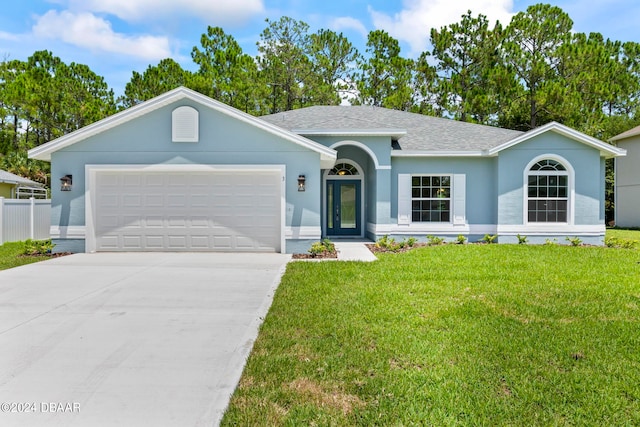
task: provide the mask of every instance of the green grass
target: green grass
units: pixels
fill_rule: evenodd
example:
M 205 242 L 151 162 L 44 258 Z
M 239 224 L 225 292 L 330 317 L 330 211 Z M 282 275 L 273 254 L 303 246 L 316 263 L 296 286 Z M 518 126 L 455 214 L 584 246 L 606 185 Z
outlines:
M 221 425 L 436 425 L 640 425 L 640 251 L 590 247 L 511 245 L 444 245 L 417 249 L 403 254 L 382 254 L 376 263 L 327 262 L 321 263 L 290 263 Z
M 44 260 L 51 258 L 47 256 L 21 256 L 24 249 L 24 242 L 11 242 L 0 245 L 0 270 L 7 269 Z
M 611 237 L 628 239 L 640 241 L 640 230 L 617 229 L 615 228 L 613 229 L 607 229 L 606 234 L 607 238 Z

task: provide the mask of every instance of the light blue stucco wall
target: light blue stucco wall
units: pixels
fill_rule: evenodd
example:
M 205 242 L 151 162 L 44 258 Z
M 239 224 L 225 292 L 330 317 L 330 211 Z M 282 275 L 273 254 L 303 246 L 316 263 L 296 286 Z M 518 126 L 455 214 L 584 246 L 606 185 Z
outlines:
M 391 180 L 391 196 L 392 204 L 391 215 L 392 221 L 397 222 L 398 208 L 397 204 L 398 196 L 398 174 L 466 174 L 466 187 L 466 216 L 468 224 L 495 224 L 497 219 L 497 206 L 496 199 L 497 195 L 495 183 L 496 175 L 496 158 L 488 158 L 459 157 L 453 158 L 430 157 L 394 157 L 393 162 L 393 170 Z
M 524 206 L 526 186 L 525 177 L 525 169 L 530 162 L 537 157 L 544 155 L 555 155 L 560 156 L 568 162 L 575 172 L 574 225 L 595 225 L 604 224 L 604 162 L 598 150 L 553 132 L 547 132 L 499 153 L 498 162 L 498 224 L 519 225 L 525 223 L 524 212 Z
M 320 227 L 320 206 L 321 174 L 319 153 L 220 112 L 204 107 L 197 103 L 184 100 L 166 106 L 60 150 L 52 154 L 51 169 L 53 179 L 69 174 L 73 175 L 73 191 L 63 192 L 54 186 L 52 192 L 52 226 L 85 226 L 85 164 L 152 164 L 265 165 L 286 165 L 286 200 L 285 225 L 289 227 Z M 171 142 L 171 112 L 181 105 L 189 105 L 199 111 L 199 142 Z M 297 178 L 300 173 L 306 175 L 306 192 L 297 192 Z M 81 242 L 75 242 L 73 247 L 79 247 Z

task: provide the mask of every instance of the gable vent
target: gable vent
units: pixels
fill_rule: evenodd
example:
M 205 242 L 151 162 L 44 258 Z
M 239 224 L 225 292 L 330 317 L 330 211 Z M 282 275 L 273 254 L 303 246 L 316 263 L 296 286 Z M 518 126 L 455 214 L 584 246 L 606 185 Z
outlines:
M 182 106 L 173 110 L 172 115 L 172 142 L 198 142 L 199 138 L 199 113 L 195 108 L 187 106 Z

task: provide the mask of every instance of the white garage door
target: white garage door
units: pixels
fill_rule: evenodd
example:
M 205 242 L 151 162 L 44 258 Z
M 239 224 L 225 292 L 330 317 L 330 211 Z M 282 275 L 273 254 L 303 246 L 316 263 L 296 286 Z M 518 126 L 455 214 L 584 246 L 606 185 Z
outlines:
M 220 171 L 179 172 L 101 171 L 95 174 L 94 193 L 95 242 L 97 251 L 280 251 L 281 219 L 281 184 L 280 171 Z

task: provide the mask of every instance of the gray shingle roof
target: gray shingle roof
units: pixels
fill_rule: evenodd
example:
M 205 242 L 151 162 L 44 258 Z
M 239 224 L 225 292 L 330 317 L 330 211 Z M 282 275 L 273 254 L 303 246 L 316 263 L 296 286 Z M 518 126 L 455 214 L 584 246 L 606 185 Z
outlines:
M 315 106 L 260 117 L 261 119 L 291 131 L 309 130 L 355 131 L 405 130 L 406 134 L 398 139 L 400 149 L 414 151 L 474 151 L 490 149 L 518 137 L 523 132 L 463 122 L 377 107 L 365 106 Z
M 12 184 L 17 184 L 24 185 L 41 187 L 43 185 L 31 180 L 0 169 L 0 182 Z

